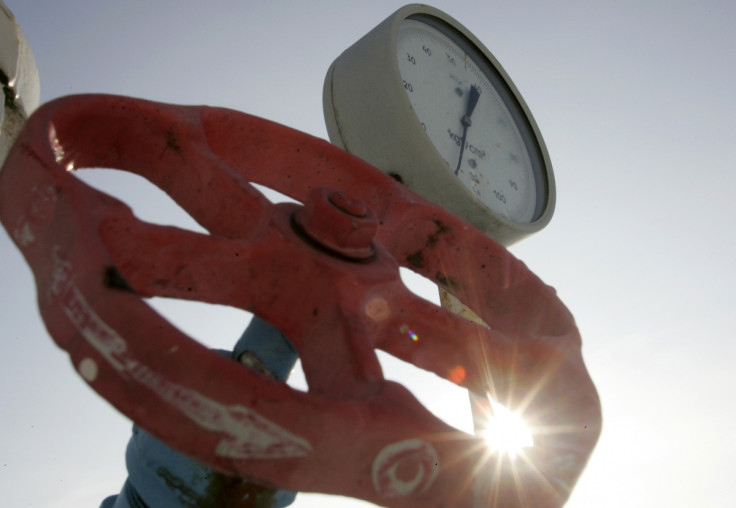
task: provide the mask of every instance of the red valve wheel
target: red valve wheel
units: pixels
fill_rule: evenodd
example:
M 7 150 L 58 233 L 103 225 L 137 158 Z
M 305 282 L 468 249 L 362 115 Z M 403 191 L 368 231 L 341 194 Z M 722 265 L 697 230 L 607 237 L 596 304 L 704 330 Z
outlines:
M 225 473 L 258 479 L 284 488 L 359 497 L 384 506 L 558 506 L 564 503 L 598 439 L 601 419 L 598 396 L 582 361 L 580 338 L 572 317 L 553 292 L 507 251 L 480 232 L 361 161 L 323 141 L 271 122 L 226 109 L 174 106 L 115 96 L 71 96 L 46 104 L 31 117 L 0 173 L 0 218 L 32 268 L 37 284 L 39 307 L 50 334 L 89 385 L 132 420 L 174 448 Z M 297 391 L 210 351 L 170 325 L 140 298 L 156 295 L 224 304 L 251 311 L 279 328 L 298 348 L 310 392 Z M 523 403 L 528 424 L 548 429 L 512 468 L 502 457 L 488 453 L 481 439 L 457 431 L 431 415 L 402 385 L 384 380 L 375 347 L 514 408 Z M 140 174 L 164 190 L 209 231 L 209 235 L 139 222 L 125 204 L 80 182 L 70 171 L 86 167 L 120 168 Z M 479 326 L 413 295 L 400 281 L 399 266 L 405 266 L 432 280 L 472 308 L 490 327 Z M 264 184 L 306 204 L 270 204 L 249 182 Z

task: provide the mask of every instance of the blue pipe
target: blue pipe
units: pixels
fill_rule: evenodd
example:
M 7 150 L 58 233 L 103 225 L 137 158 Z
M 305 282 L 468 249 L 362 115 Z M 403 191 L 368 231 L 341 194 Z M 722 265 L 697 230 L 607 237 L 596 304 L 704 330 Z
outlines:
M 180 454 L 135 425 L 126 452 L 126 464 L 129 475 L 120 493 L 105 499 L 99 508 L 178 508 L 231 507 L 282 508 L 292 504 L 296 496 L 295 492 L 257 485 L 246 478 L 229 477 Z M 254 316 L 250 323 L 236 344 L 232 353 L 223 351 L 222 353 L 259 370 L 264 370 L 280 381 L 286 381 L 299 356 L 290 341 L 273 326 Z

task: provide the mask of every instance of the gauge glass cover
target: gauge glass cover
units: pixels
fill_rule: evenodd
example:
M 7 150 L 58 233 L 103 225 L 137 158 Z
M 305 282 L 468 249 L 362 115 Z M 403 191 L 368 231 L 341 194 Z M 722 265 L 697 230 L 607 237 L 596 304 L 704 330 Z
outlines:
M 531 223 L 543 212 L 545 191 L 544 162 L 535 141 L 535 137 L 524 113 L 503 79 L 478 49 L 452 28 L 433 18 L 417 16 L 405 19 L 399 27 L 396 46 L 401 85 L 406 92 L 419 124 L 447 166 L 448 171 L 455 173 L 460 182 L 483 204 L 502 217 L 518 223 Z

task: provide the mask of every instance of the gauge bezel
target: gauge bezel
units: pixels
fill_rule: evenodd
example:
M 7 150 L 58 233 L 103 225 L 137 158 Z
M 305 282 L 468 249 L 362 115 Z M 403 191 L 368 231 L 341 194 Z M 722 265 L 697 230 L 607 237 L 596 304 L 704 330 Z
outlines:
M 424 5 L 408 5 L 397 11 L 345 51 L 333 62 L 326 76 L 323 93 L 324 114 L 329 137 L 332 142 L 400 180 L 411 189 L 479 228 L 501 244 L 508 245 L 538 231 L 548 224 L 554 211 L 556 191 L 550 159 L 539 129 L 528 107 L 508 75 L 488 49 L 461 24 L 443 12 Z M 518 108 L 519 118 L 526 123 L 520 128 L 531 138 L 525 139 L 527 148 L 535 152 L 531 157 L 541 163 L 535 178 L 538 194 L 534 221 L 518 222 L 504 218 L 489 208 L 447 168 L 446 163 L 422 129 L 421 125 L 401 84 L 401 75 L 396 52 L 399 27 L 408 18 L 415 18 L 443 31 L 451 30 L 452 36 L 462 38 L 486 60 L 484 66 L 493 71 L 507 98 Z

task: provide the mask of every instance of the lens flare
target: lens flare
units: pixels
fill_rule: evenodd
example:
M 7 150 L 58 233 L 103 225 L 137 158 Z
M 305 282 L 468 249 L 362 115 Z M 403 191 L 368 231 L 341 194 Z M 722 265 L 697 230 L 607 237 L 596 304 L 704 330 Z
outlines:
M 520 415 L 510 410 L 489 397 L 491 411 L 488 415 L 480 431 L 492 453 L 506 454 L 512 459 L 516 458 L 524 449 L 534 445 L 532 433 Z
M 461 366 L 456 366 L 450 370 L 448 375 L 448 379 L 452 382 L 459 385 L 464 381 L 467 375 L 466 370 Z
M 407 334 L 412 341 L 417 342 L 419 341 L 419 337 L 415 332 L 410 329 L 408 325 L 402 325 L 400 328 L 400 332 L 403 334 Z

